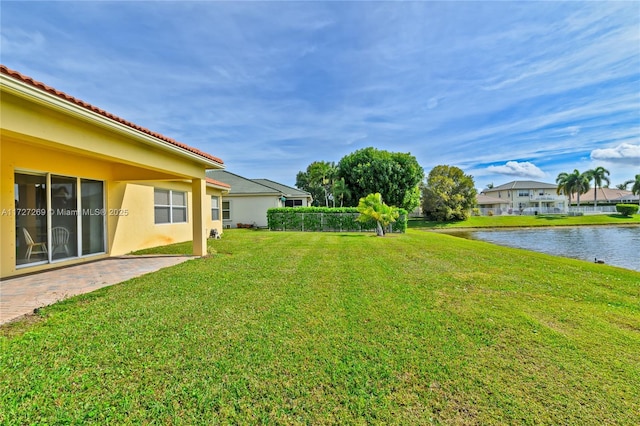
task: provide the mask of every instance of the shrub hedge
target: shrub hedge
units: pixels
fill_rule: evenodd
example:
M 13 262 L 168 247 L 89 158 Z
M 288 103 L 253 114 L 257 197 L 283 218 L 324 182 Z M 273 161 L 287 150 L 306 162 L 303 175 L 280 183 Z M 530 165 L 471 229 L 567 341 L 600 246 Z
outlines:
M 297 207 L 295 208 L 272 208 L 267 211 L 268 226 L 270 230 L 277 231 L 331 232 L 362 232 L 375 231 L 376 227 L 375 221 L 363 223 L 357 221 L 359 214 L 355 207 L 338 208 L 316 207 Z M 386 232 L 404 233 L 407 228 L 408 212 L 403 209 L 398 209 L 400 215 L 395 222 L 390 224 Z
M 631 216 L 637 213 L 639 209 L 640 206 L 635 204 L 616 204 L 616 211 L 624 216 Z

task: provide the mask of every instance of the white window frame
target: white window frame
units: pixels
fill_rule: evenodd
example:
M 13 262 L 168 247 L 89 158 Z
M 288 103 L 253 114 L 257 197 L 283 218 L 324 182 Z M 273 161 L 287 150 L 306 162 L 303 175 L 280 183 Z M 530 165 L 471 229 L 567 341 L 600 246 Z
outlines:
M 221 206 L 220 197 L 216 196 L 211 196 L 211 220 L 214 221 L 219 221 L 221 217 Z
M 223 221 L 231 221 L 231 201 L 229 200 L 225 200 L 223 199 L 221 203 L 221 207 L 222 217 Z M 228 208 L 226 209 L 224 208 L 224 204 L 226 203 L 228 204 Z M 228 217 L 226 219 L 225 216 L 225 212 L 228 213 Z
M 188 195 L 186 191 L 179 191 L 161 188 L 154 188 L 154 224 L 159 225 L 171 224 L 180 223 L 188 223 Z M 156 207 L 169 208 L 169 217 L 167 222 L 158 222 L 155 212 Z M 156 192 L 168 192 L 168 198 L 169 204 L 156 204 L 155 199 Z M 180 193 L 184 195 L 184 205 L 179 205 L 173 204 L 173 193 Z M 184 214 L 185 220 L 181 221 L 174 220 L 174 210 L 179 210 L 177 209 L 184 210 Z

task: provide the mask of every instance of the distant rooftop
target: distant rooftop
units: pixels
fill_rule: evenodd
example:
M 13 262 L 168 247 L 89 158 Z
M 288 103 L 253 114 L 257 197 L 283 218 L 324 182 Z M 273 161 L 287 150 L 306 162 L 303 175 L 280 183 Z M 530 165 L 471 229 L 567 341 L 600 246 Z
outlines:
M 207 177 L 229 184 L 231 188 L 229 195 L 271 195 L 290 197 L 303 197 L 301 198 L 311 197 L 310 193 L 272 181 L 268 179 L 249 179 L 224 170 L 208 170 L 206 173 Z
M 531 189 L 556 189 L 558 185 L 541 182 L 526 180 L 524 181 L 513 181 L 494 187 L 490 189 L 485 189 L 481 192 L 487 193 L 488 192 L 508 190 Z

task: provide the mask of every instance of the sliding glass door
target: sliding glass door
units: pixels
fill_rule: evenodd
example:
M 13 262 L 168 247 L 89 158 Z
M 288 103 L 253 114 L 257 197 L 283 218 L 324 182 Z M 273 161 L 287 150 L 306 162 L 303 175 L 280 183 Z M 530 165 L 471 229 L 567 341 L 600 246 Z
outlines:
M 78 210 L 77 179 L 73 178 L 51 175 L 51 256 L 52 260 L 57 260 L 78 256 Z
M 48 212 L 46 174 L 16 174 L 14 183 L 15 203 L 15 233 L 16 261 L 17 265 L 40 263 L 48 261 L 48 237 L 47 228 Z
M 105 252 L 105 204 L 104 183 L 100 181 L 47 174 L 15 173 L 16 265 L 21 266 L 54 261 Z
M 104 186 L 102 181 L 98 181 L 85 179 L 81 179 L 81 214 L 82 220 L 81 224 L 82 230 L 82 255 L 86 255 L 105 252 L 105 221 Z

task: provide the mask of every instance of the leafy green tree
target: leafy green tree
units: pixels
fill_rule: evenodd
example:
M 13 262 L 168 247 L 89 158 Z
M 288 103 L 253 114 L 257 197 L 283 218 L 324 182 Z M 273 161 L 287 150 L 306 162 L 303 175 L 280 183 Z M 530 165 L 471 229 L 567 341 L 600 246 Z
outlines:
M 585 173 L 589 180 L 589 181 L 593 180 L 594 184 L 594 208 L 598 207 L 597 206 L 597 191 L 598 187 L 602 187 L 602 183 L 605 182 L 610 185 L 610 180 L 607 176 L 611 173 L 603 167 L 599 166 L 594 169 L 589 170 Z
M 334 162 L 318 161 L 312 163 L 307 167 L 306 172 L 299 171 L 296 178 L 296 187 L 312 194 L 314 200 L 314 204 L 319 205 L 321 200 L 324 200 L 325 207 L 329 207 L 329 200 L 332 196 L 331 189 L 338 173 Z
M 371 220 L 376 220 L 376 234 L 379 236 L 384 236 L 384 230 L 390 223 L 394 222 L 400 216 L 397 208 L 386 205 L 382 200 L 382 196 L 379 192 L 374 194 L 370 194 L 360 199 L 357 209 L 360 214 L 357 220 L 361 222 L 367 222 Z
M 421 196 L 420 185 L 416 185 L 413 189 L 406 191 L 405 196 L 403 203 L 404 206 L 413 206 L 410 210 L 406 209 L 404 210 L 411 211 L 416 208 L 420 205 L 420 200 Z
M 463 220 L 467 219 L 473 206 L 475 205 L 477 192 L 475 188 L 475 184 L 472 175 L 465 175 L 461 169 L 453 166 L 444 165 L 440 165 L 433 168 L 429 174 L 426 183 L 422 187 L 422 207 L 426 219 L 440 221 Z
M 355 205 L 359 199 L 373 193 L 380 193 L 389 205 L 400 207 L 410 211 L 416 208 L 419 204 L 419 198 L 415 196 L 419 184 L 424 177 L 424 170 L 419 164 L 416 158 L 409 153 L 394 153 L 369 147 L 354 152 L 343 157 L 338 163 L 339 177 L 344 179 L 346 186 L 351 190 L 351 195 L 345 198 L 345 203 L 349 205 Z
M 322 187 L 313 185 L 310 178 L 308 171 L 304 172 L 300 170 L 296 176 L 296 188 L 309 192 L 313 199 L 312 205 L 319 206 L 320 202 L 324 195 L 324 191 Z

